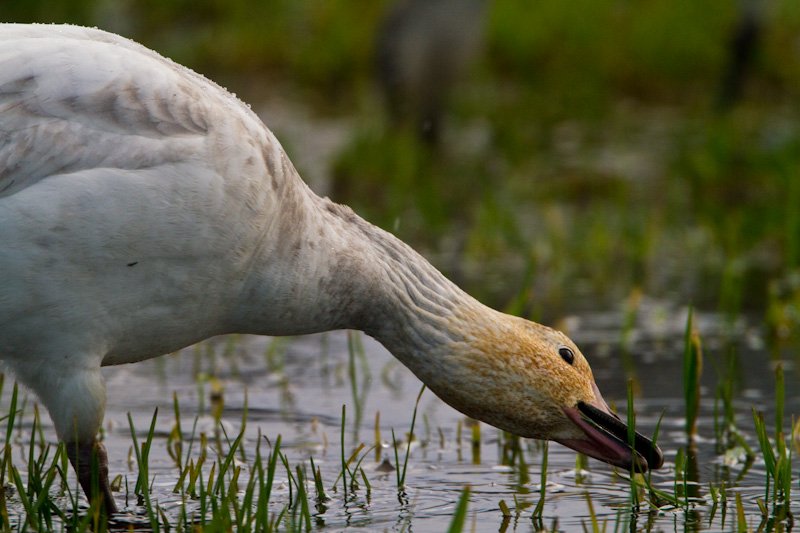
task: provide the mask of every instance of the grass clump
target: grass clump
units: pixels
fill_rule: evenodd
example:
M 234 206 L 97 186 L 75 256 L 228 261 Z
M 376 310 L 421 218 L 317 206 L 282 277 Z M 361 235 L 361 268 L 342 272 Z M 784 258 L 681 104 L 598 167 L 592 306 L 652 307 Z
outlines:
M 771 514 L 776 520 L 784 520 L 788 517 L 792 480 L 792 457 L 794 430 L 794 418 L 793 416 L 789 443 L 786 442 L 786 438 L 783 428 L 784 404 L 785 399 L 784 390 L 784 375 L 781 364 L 776 367 L 776 407 L 774 440 L 770 441 L 767 431 L 763 413 L 753 409 L 753 413 L 756 433 L 766 468 L 765 491 L 763 502 L 758 502 L 765 517 L 770 515 L 767 510 L 771 500 L 773 503 L 773 510 Z

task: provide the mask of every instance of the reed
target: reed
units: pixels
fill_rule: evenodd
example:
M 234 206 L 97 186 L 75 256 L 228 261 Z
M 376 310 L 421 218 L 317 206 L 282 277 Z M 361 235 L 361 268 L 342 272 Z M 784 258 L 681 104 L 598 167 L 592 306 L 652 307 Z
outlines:
M 628 442 L 631 448 L 635 450 L 635 428 L 634 393 L 634 383 L 633 379 L 628 379 L 627 394 L 627 414 Z M 633 508 L 638 508 L 639 502 L 638 484 L 634 481 L 638 475 L 633 471 L 630 476 L 630 488 L 631 504 Z M 638 460 L 635 453 L 634 454 L 634 460 Z
M 736 527 L 737 533 L 750 533 L 751 529 L 748 524 L 745 514 L 744 507 L 742 501 L 741 494 L 737 492 L 735 494 L 736 516 Z
M 234 461 L 235 455 L 241 443 L 244 436 L 245 428 L 243 427 L 233 443 L 229 445 L 229 450 L 220 464 L 219 472 L 213 490 L 213 494 L 218 495 L 224 492 L 225 477 Z M 232 482 L 232 489 L 236 488 L 235 482 Z
M 717 453 L 722 453 L 736 445 L 736 443 L 744 440 L 739 433 L 736 424 L 733 402 L 734 380 L 736 362 L 736 353 L 732 348 L 729 353 L 728 368 L 724 374 L 717 368 L 718 382 L 716 388 L 714 404 L 714 428 Z M 722 406 L 722 414 L 720 419 L 719 406 L 720 402 Z
M 277 467 L 277 461 L 280 454 L 281 438 L 280 434 L 276 441 L 274 448 L 269 457 L 265 482 L 263 475 L 259 476 L 260 483 L 259 492 L 263 503 L 259 505 L 259 509 L 262 522 L 268 522 L 268 506 L 274 483 L 275 474 Z M 257 464 L 261 465 L 260 460 Z
M 143 503 L 153 531 L 160 532 L 160 517 L 156 510 L 156 506 L 151 500 L 150 495 L 149 472 L 149 454 L 155 429 L 158 409 L 156 408 L 146 440 L 140 449 L 132 417 L 128 413 L 128 418 L 130 431 L 138 467 L 138 475 L 134 491 Z
M 471 427 L 471 438 L 472 456 L 472 460 L 473 464 L 477 465 L 481 463 L 481 423 L 476 420 L 472 420 Z
M 775 390 L 776 406 L 774 442 L 770 442 L 763 413 L 753 409 L 755 428 L 766 469 L 765 484 L 765 490 L 762 511 L 763 515 L 768 516 L 767 509 L 771 500 L 773 503 L 773 515 L 780 520 L 787 516 L 787 505 L 791 497 L 793 437 L 794 433 L 794 418 L 792 422 L 792 429 L 788 447 L 783 429 L 783 424 L 785 393 L 784 373 L 780 363 L 776 368 L 776 385 Z
M 374 429 L 374 438 L 375 460 L 376 463 L 380 463 L 382 456 L 382 442 L 380 428 L 380 411 L 376 411 Z
M 508 506 L 505 502 L 504 500 L 500 500 L 498 504 L 499 509 L 500 509 L 503 516 L 504 517 L 509 517 L 513 516 Z
M 724 528 L 725 512 L 727 505 L 727 495 L 725 487 L 725 481 L 721 480 L 718 488 L 713 483 L 709 483 L 709 492 L 712 499 L 712 506 L 709 512 L 709 523 L 712 523 L 716 515 L 718 508 L 721 507 L 722 511 L 722 525 Z
M 371 374 L 361 338 L 360 332 L 348 330 L 347 334 L 348 344 L 348 372 L 351 385 L 351 389 L 355 410 L 355 427 L 359 428 L 362 418 L 363 406 L 368 389 L 368 384 L 371 378 Z M 360 392 L 357 367 L 357 360 L 360 364 L 362 374 Z
M 679 502 L 681 507 L 688 507 L 689 502 L 688 497 L 686 469 L 687 469 L 687 461 L 685 449 L 681 446 L 676 453 L 674 470 L 675 475 L 673 485 L 674 489 L 674 493 Z
M 320 469 L 315 466 L 313 456 L 309 458 L 309 459 L 314 479 L 314 483 L 316 492 L 316 498 L 318 503 L 323 503 L 329 500 L 328 496 L 325 492 Z
M 462 491 L 460 496 L 451 522 L 447 532 L 450 533 L 458 533 L 462 532 L 466 523 L 466 519 L 470 493 L 470 489 L 467 485 Z
M 414 437 L 414 429 L 418 407 L 422 395 L 426 389 L 425 385 L 423 385 L 417 397 L 414 410 L 412 416 L 411 424 L 402 469 L 399 466 L 398 445 L 393 428 L 392 431 L 392 438 L 396 463 L 398 466 L 396 470 L 397 480 L 397 486 L 398 490 L 402 490 L 405 486 L 405 480 L 409 455 Z
M 29 444 L 27 470 L 27 482 L 24 481 L 18 469 L 10 461 L 8 465 L 10 479 L 16 488 L 18 496 L 26 513 L 25 524 L 36 530 L 52 530 L 54 525 L 53 518 L 64 516 L 50 498 L 49 492 L 59 474 L 60 455 L 64 452 L 63 445 L 58 446 L 51 462 L 49 460 L 51 446 L 42 444 L 37 454 L 34 436 L 40 424 L 38 418 L 38 411 L 36 411 L 32 429 L 32 438 Z M 95 505 L 97 509 L 99 515 L 99 505 Z
M 604 533 L 606 529 L 606 523 L 604 522 L 601 529 L 600 524 L 595 512 L 593 503 L 590 494 L 586 491 L 585 498 L 590 517 L 591 531 L 593 533 Z M 586 526 L 585 522 L 582 521 L 583 529 L 585 533 L 590 533 Z
M 297 477 L 296 481 L 298 490 L 298 499 L 300 510 L 300 516 L 306 531 L 311 531 L 312 528 L 311 523 L 311 518 L 310 509 L 308 503 L 308 498 L 306 490 L 306 479 L 305 470 L 298 464 L 296 468 Z
M 342 487 L 345 500 L 347 496 L 347 475 L 348 471 L 347 467 L 347 463 L 345 459 L 345 441 L 344 443 L 345 433 L 346 407 L 344 404 L 342 407 L 342 413 L 340 437 L 340 452 L 341 466 L 342 468 L 340 476 L 342 480 Z
M 540 496 L 531 518 L 535 521 L 541 522 L 543 515 L 544 507 L 546 498 L 547 476 L 548 454 L 549 445 L 548 441 L 544 441 L 542 449 L 542 459 L 540 483 Z
M 173 393 L 173 406 L 175 419 L 175 423 L 167 439 L 167 452 L 171 458 L 175 461 L 178 470 L 183 470 L 183 458 L 182 454 L 183 448 L 183 432 L 181 424 L 180 409 L 177 393 Z
M 637 509 L 640 503 L 639 489 L 646 489 L 650 496 L 649 503 L 657 509 L 664 502 L 675 507 L 684 506 L 685 502 L 678 497 L 678 490 L 677 481 L 679 477 L 679 472 L 683 472 L 682 456 L 684 449 L 680 448 L 675 463 L 675 484 L 673 493 L 669 493 L 652 485 L 652 470 L 646 477 L 635 472 L 627 476 L 617 473 L 621 478 L 628 482 L 630 489 L 630 501 L 632 509 Z M 634 384 L 629 379 L 627 394 L 627 411 L 628 441 L 632 444 L 635 438 L 635 431 Z M 658 442 L 658 437 L 664 414 L 663 411 L 653 433 L 652 440 L 654 444 Z
M 371 492 L 371 486 L 365 473 L 361 465 L 364 460 L 372 450 L 370 447 L 369 449 L 365 450 L 360 459 L 355 463 L 354 472 L 359 473 L 366 486 L 367 492 Z M 363 450 L 365 446 L 364 444 L 360 444 L 358 448 L 353 453 L 349 462 L 355 461 L 359 453 Z M 354 476 L 351 479 L 351 490 L 355 492 L 359 488 Z
M 683 385 L 685 405 L 685 430 L 688 438 L 693 439 L 697 432 L 697 418 L 699 410 L 700 396 L 700 378 L 702 371 L 702 351 L 700 337 L 693 328 L 692 318 L 693 314 L 691 306 L 687 318 L 684 341 L 683 366 Z
M 639 308 L 642 298 L 642 290 L 638 288 L 634 288 L 631 292 L 626 300 L 620 342 L 621 350 L 620 354 L 623 368 L 628 378 L 632 380 L 638 389 L 638 381 L 635 363 L 631 353 L 636 325 L 636 321 Z
M 502 520 L 501 525 L 499 529 L 499 533 L 505 533 L 507 530 L 513 516 L 510 510 L 504 500 L 499 500 L 498 506 L 501 511 L 502 515 Z
M 11 436 L 14 424 L 14 419 L 16 412 L 16 405 L 18 390 L 16 383 L 15 384 L 12 393 L 11 403 L 9 407 L 8 415 L 2 417 L 7 420 L 6 437 L 3 449 L 2 464 L 0 464 L 0 486 L 5 486 L 11 460 L 12 451 L 10 446 Z M 10 524 L 5 491 L 0 489 L 0 513 L 2 513 L 3 526 L 6 531 L 10 530 Z M 0 394 L 2 391 L 2 387 L 4 383 L 4 377 L 0 382 Z

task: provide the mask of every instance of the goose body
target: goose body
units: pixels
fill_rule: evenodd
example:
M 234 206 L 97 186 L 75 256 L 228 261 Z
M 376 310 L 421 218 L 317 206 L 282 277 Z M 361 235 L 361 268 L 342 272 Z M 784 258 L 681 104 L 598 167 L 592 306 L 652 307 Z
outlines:
M 108 487 L 105 450 L 94 440 L 104 415 L 105 391 L 100 366 L 137 362 L 171 352 L 214 335 L 229 333 L 293 335 L 343 328 L 359 329 L 376 338 L 446 402 L 464 413 L 521 436 L 556 440 L 614 465 L 658 468 L 661 452 L 642 436 L 632 451 L 598 391 L 585 358 L 566 336 L 546 327 L 495 311 L 470 298 L 403 242 L 359 218 L 350 209 L 315 195 L 302 181 L 275 137 L 248 107 L 213 82 L 129 40 L 99 30 L 70 26 L 0 24 L 0 357 L 18 379 L 34 390 L 46 407 L 86 490 L 91 484 L 88 463 L 93 445 L 101 458 L 100 484 L 109 513 L 117 510 Z

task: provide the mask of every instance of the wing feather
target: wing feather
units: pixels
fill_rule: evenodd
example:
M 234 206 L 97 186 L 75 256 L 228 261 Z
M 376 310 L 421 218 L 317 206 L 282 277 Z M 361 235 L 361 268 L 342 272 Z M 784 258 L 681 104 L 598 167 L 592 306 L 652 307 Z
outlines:
M 70 26 L 0 24 L 0 197 L 11 195 L 46 178 L 101 167 L 137 169 L 190 160 L 213 166 L 214 162 L 209 159 L 209 146 L 231 136 L 222 134 L 224 129 L 234 127 L 266 142 L 266 129 L 250 110 L 233 96 L 205 78 L 129 40 L 99 30 Z

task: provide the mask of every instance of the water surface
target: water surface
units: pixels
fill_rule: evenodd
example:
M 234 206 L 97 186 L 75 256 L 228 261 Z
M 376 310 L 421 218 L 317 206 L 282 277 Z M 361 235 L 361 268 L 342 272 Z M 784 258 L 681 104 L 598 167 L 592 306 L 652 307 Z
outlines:
M 695 323 L 705 341 L 706 357 L 698 437 L 688 454 L 699 484 L 693 491 L 699 498 L 690 510 L 631 506 L 629 485 L 607 465 L 593 460 L 576 469 L 576 453 L 552 442 L 549 447 L 546 503 L 542 523 L 531 520 L 532 509 L 538 501 L 543 448 L 540 441 L 511 439 L 489 426 L 480 424 L 479 446 L 472 446 L 473 423 L 426 391 L 420 401 L 404 491 L 397 491 L 396 473 L 386 470 L 385 460 L 395 465 L 391 429 L 400 441 L 401 463 L 420 382 L 378 343 L 358 333 L 365 355 L 350 355 L 351 332 L 337 332 L 293 338 L 241 336 L 217 338 L 160 359 L 105 369 L 108 394 L 104 439 L 109 451 L 111 475 L 123 474 L 131 491 L 136 477 L 127 417 L 130 412 L 140 440 L 145 437 L 156 406 L 159 410 L 150 462 L 154 498 L 165 508 L 168 516 L 177 517 L 181 498 L 172 492 L 180 473 L 167 452 L 168 436 L 175 426 L 173 396 L 179 400 L 184 436 L 207 434 L 213 451 L 215 435 L 222 435 L 210 414 L 221 407 L 221 423 L 231 440 L 240 432 L 246 409 L 245 455 L 252 458 L 259 443 L 264 456 L 280 434 L 283 450 L 293 467 L 313 457 L 322 474 L 329 500 L 313 509 L 316 527 L 329 530 L 445 531 L 463 487 L 471 487 L 468 526 L 476 531 L 528 531 L 543 527 L 575 532 L 592 525 L 588 498 L 596 518 L 610 530 L 649 531 L 729 531 L 735 529 L 734 490 L 741 493 L 752 528 L 757 527 L 761 518 L 755 500 L 764 497 L 765 469 L 760 458 L 748 467 L 736 450 L 720 456 L 714 436 L 714 391 L 719 380 L 715 366 L 726 370 L 734 354 L 736 420 L 748 444 L 757 450 L 751 407 L 765 411 L 770 427 L 773 414 L 774 367 L 757 332 L 744 321 L 726 325 L 714 315 L 698 314 Z M 659 442 L 665 454 L 665 466 L 653 474 L 653 482 L 663 490 L 674 491 L 674 459 L 679 448 L 688 449 L 683 424 L 682 357 L 685 310 L 672 309 L 650 315 L 643 313 L 635 328 L 622 335 L 623 315 L 610 313 L 576 316 L 563 322 L 591 362 L 599 388 L 624 419 L 628 375 L 636 376 L 637 430 L 651 435 L 663 412 Z M 346 409 L 344 440 L 347 456 L 362 443 L 368 448 L 376 444 L 376 416 L 381 450 L 371 450 L 361 465 L 372 486 L 368 497 L 364 486 L 346 495 L 332 487 L 341 470 L 342 406 Z M 727 513 L 717 508 L 712 517 L 708 484 L 723 482 L 731 488 Z M 787 371 L 787 414 L 798 412 L 797 380 L 790 361 L 782 362 Z M 286 471 L 279 469 L 272 505 L 276 513 L 289 501 Z M 498 503 L 503 499 L 515 516 L 504 518 Z M 130 513 L 143 513 L 132 497 L 126 504 Z M 51 425 L 46 419 L 46 438 L 55 441 Z M 20 458 L 26 453 L 25 438 L 20 438 Z M 125 488 L 116 496 L 122 504 Z

